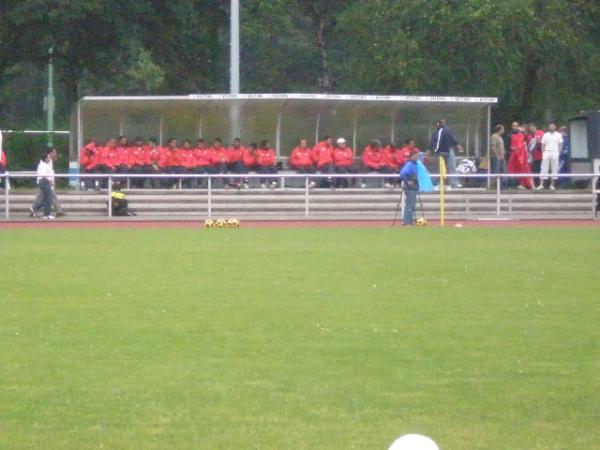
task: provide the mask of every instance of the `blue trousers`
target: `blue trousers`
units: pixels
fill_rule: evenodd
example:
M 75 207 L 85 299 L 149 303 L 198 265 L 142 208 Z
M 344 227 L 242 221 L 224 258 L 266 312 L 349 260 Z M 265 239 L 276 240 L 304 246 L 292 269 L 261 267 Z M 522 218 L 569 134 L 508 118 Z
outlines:
M 417 196 L 417 190 L 404 190 L 405 198 L 405 202 L 403 218 L 403 225 L 412 225 L 413 223 L 416 206 Z

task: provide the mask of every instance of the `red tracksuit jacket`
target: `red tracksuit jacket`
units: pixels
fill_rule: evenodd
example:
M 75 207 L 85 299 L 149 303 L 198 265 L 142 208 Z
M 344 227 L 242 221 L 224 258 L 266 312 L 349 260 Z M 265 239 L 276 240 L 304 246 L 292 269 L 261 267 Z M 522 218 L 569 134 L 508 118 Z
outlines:
M 297 147 L 292 150 L 290 157 L 290 166 L 293 168 L 304 168 L 313 166 L 313 161 L 311 155 L 312 150 L 308 147 Z
M 275 152 L 270 148 L 265 149 L 259 148 L 256 152 L 256 162 L 258 166 L 273 166 L 275 163 Z
M 338 147 L 333 150 L 333 160 L 335 166 L 347 167 L 352 165 L 353 161 L 353 151 L 350 147 L 340 148 Z
M 362 156 L 362 161 L 364 165 L 372 169 L 377 170 L 383 166 L 382 162 L 382 158 L 381 151 L 374 148 L 369 145 L 364 150 Z

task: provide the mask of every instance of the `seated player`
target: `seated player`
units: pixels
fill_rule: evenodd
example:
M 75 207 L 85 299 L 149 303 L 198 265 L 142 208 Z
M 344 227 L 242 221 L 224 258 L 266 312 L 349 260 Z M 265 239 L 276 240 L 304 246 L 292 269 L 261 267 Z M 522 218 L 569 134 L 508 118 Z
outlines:
M 361 172 L 366 173 L 371 172 L 391 174 L 391 169 L 385 165 L 385 158 L 381 149 L 381 142 L 375 138 L 364 150 L 361 158 L 362 164 Z M 366 179 L 361 179 L 361 188 L 366 188 Z
M 110 174 L 115 174 L 116 164 L 118 160 L 117 145 L 117 141 L 115 138 L 111 138 L 103 147 L 96 152 L 92 164 L 88 166 L 93 173 Z M 105 181 L 95 180 L 94 187 L 97 190 L 102 187 L 106 187 L 107 185 Z
M 145 166 L 145 173 L 156 175 L 162 173 L 162 171 L 159 165 L 159 161 L 161 153 L 163 150 L 158 144 L 155 138 L 150 138 L 146 147 L 145 152 Z M 150 181 L 151 186 L 155 188 L 161 188 L 161 180 L 158 178 L 152 178 Z
M 227 168 L 229 173 L 242 174 L 247 173 L 247 169 L 244 163 L 243 158 L 244 152 L 244 148 L 241 144 L 240 138 L 235 138 L 232 143 L 232 146 L 227 149 L 227 153 L 228 161 Z M 230 186 L 239 189 L 241 186 L 241 178 L 233 179 Z
M 145 142 L 142 137 L 136 137 L 134 143 L 130 148 L 131 173 L 136 174 L 142 174 L 146 173 L 146 159 L 147 147 Z M 134 178 L 131 183 L 132 187 L 143 188 L 145 183 L 145 178 Z
M 243 151 L 243 155 L 242 157 L 244 165 L 248 171 L 252 170 L 256 170 L 257 164 L 256 159 L 257 143 L 250 143 L 248 147 L 244 147 Z M 249 182 L 248 178 L 244 178 L 243 186 L 245 189 L 249 188 Z
M 334 170 L 336 174 L 347 174 L 352 172 L 352 168 L 354 155 L 352 148 L 347 145 L 346 141 L 342 136 L 336 140 L 336 147 L 333 151 L 333 158 Z M 349 182 L 348 178 L 336 178 L 335 183 L 335 187 L 349 187 Z
M 83 172 L 88 174 L 92 173 L 97 161 L 96 154 L 101 150 L 96 145 L 95 141 L 91 139 L 80 151 L 80 168 Z M 80 186 L 82 190 L 86 190 L 90 184 L 93 182 L 91 178 L 82 178 L 80 182 Z
M 256 168 L 258 173 L 263 174 L 275 174 L 278 172 L 276 162 L 276 157 L 274 151 L 267 140 L 264 140 L 256 151 Z M 271 188 L 277 187 L 277 181 L 273 178 L 260 178 L 261 187 L 266 189 L 266 184 L 267 182 Z
M 204 139 L 199 138 L 194 149 L 195 162 L 194 167 L 194 172 L 197 174 L 208 175 L 213 173 L 213 169 L 212 148 L 206 146 Z M 204 189 L 207 187 L 207 178 L 193 179 L 192 187 L 197 187 L 199 186 Z
M 316 171 L 311 155 L 312 149 L 308 147 L 306 139 L 301 139 L 298 146 L 293 149 L 290 155 L 289 163 L 291 168 L 295 170 L 299 174 L 314 174 Z M 308 186 L 315 187 L 315 182 L 311 179 Z
M 228 156 L 227 149 L 222 146 L 222 142 L 220 138 L 216 138 L 213 140 L 212 151 L 212 157 L 213 173 L 218 174 L 227 174 Z M 224 186 L 228 186 L 229 182 L 228 178 L 225 177 L 221 179 Z
M 333 144 L 332 146 L 333 139 L 326 135 L 325 138 L 314 146 L 312 150 L 312 158 L 318 172 L 325 174 L 330 174 L 334 172 L 333 157 Z M 333 185 L 332 178 L 328 177 L 327 179 L 322 179 L 318 186 L 322 187 L 332 187 Z
M 186 139 L 182 141 L 182 147 L 177 149 L 179 163 L 180 165 L 180 173 L 187 174 L 195 174 L 195 164 L 196 164 L 194 151 L 189 140 Z M 189 188 L 193 187 L 193 180 L 190 178 L 185 178 L 182 183 L 184 186 Z
M 159 155 L 159 166 L 161 170 L 161 173 L 168 174 L 177 174 L 182 173 L 182 169 L 180 165 L 178 152 L 177 151 L 177 142 L 175 138 L 172 138 L 168 140 L 167 146 L 163 148 Z M 177 178 L 163 178 L 163 183 L 161 183 L 163 187 L 177 188 Z
M 391 142 L 381 150 L 381 161 L 385 168 L 389 169 L 390 173 L 397 173 L 399 169 L 399 166 L 396 162 L 393 155 L 396 148 L 395 143 Z M 394 178 L 385 178 L 384 181 L 384 187 L 390 189 L 395 186 L 395 182 Z

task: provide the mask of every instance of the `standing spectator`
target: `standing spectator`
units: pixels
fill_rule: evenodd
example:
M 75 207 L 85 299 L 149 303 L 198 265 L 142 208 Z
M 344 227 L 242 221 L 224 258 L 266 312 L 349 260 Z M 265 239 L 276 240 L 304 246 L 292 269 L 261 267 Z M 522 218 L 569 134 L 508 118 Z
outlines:
M 241 144 L 241 138 L 235 138 L 232 143 L 232 146 L 227 149 L 228 161 L 227 167 L 229 172 L 237 174 L 243 174 L 247 172 L 246 168 L 243 161 L 244 148 Z M 233 179 L 231 186 L 239 189 L 241 186 L 241 178 Z
M 301 139 L 298 146 L 291 151 L 289 162 L 291 168 L 295 170 L 299 174 L 312 174 L 316 172 L 314 164 L 311 155 L 312 149 L 308 147 L 306 139 Z M 315 182 L 311 179 L 308 184 L 311 188 L 315 186 Z
M 0 175 L 4 174 L 6 170 L 7 166 L 7 158 L 2 146 L 2 136 L 0 132 Z M 3 184 L 4 177 L 0 180 L 0 185 L 4 185 Z
M 509 173 L 520 174 L 532 174 L 528 160 L 528 153 L 525 141 L 526 140 L 524 131 L 520 126 L 518 122 L 513 122 L 512 125 L 510 144 L 511 153 L 509 159 L 507 167 Z M 531 177 L 523 177 L 518 180 L 519 183 L 517 187 L 519 189 L 532 189 L 533 185 Z
M 400 173 L 403 184 L 403 189 L 405 197 L 405 202 L 403 218 L 403 226 L 409 226 L 413 225 L 414 217 L 416 206 L 417 194 L 419 190 L 418 173 L 417 162 L 419 159 L 419 150 L 415 148 L 410 151 L 409 161 L 405 163 Z
M 336 174 L 348 174 L 352 172 L 352 168 L 354 156 L 353 149 L 347 145 L 345 138 L 341 137 L 336 140 L 336 147 L 333 151 L 333 156 L 334 170 Z M 349 187 L 350 184 L 348 178 L 336 178 L 335 183 L 335 187 Z
M 550 190 L 555 190 L 555 182 L 558 171 L 559 163 L 559 157 L 562 150 L 563 142 L 563 136 L 556 130 L 556 126 L 554 123 L 550 123 L 548 129 L 542 138 L 542 150 L 543 156 L 540 175 L 540 183 L 537 189 L 539 190 L 544 189 L 545 180 L 547 179 L 546 174 L 550 174 Z
M 570 172 L 569 160 L 570 154 L 570 138 L 568 132 L 568 128 L 565 126 L 561 126 L 559 129 L 559 133 L 562 135 L 563 141 L 562 149 L 560 153 L 559 160 L 559 174 L 569 174 Z M 566 185 L 569 181 L 565 178 L 559 178 L 558 183 L 557 181 L 559 187 Z
M 455 174 L 456 164 L 456 156 L 455 151 L 462 153 L 463 149 L 456 138 L 453 130 L 446 125 L 445 119 L 441 119 L 436 122 L 437 129 L 432 134 L 430 142 L 430 150 L 445 162 L 447 173 L 451 175 Z M 450 177 L 450 188 L 460 188 L 462 186 L 455 177 Z
M 257 161 L 256 162 L 257 143 L 250 143 L 248 147 L 244 147 L 243 154 L 243 161 L 244 165 L 248 171 L 256 169 Z M 249 189 L 249 182 L 248 178 L 244 178 L 243 185 L 244 189 Z
M 222 142 L 220 138 L 216 138 L 213 140 L 212 153 L 213 173 L 218 174 L 227 174 L 228 156 L 227 149 L 222 146 Z M 228 178 L 222 178 L 222 182 L 224 186 L 228 186 L 229 182 Z
M 39 189 L 41 199 L 39 203 L 34 203 L 34 207 L 30 208 L 31 216 L 35 215 L 39 209 L 43 209 L 43 219 L 54 219 L 55 217 L 51 215 L 52 193 L 52 186 L 54 182 L 54 171 L 51 162 L 51 157 L 50 155 L 53 150 L 48 150 L 43 153 L 42 157 L 37 166 L 37 182 Z
M 526 140 L 531 170 L 532 174 L 539 174 L 541 170 L 542 154 L 541 141 L 544 135 L 543 131 L 537 128 L 535 123 L 531 122 L 528 126 L 528 134 L 526 134 Z M 534 177 L 533 182 L 534 186 L 539 185 L 540 181 L 538 177 Z
M 323 140 L 317 143 L 312 150 L 312 158 L 318 172 L 329 175 L 334 172 L 333 157 L 333 139 L 326 135 Z M 333 185 L 331 176 L 326 179 L 322 179 L 318 187 L 330 187 Z
M 494 129 L 490 139 L 491 153 L 491 173 L 501 175 L 506 173 L 506 157 L 503 136 L 505 130 L 502 125 L 498 124 Z M 506 186 L 506 181 L 503 177 L 501 180 L 501 185 L 504 189 Z
M 213 172 L 212 149 L 206 146 L 204 139 L 200 138 L 197 141 L 196 146 L 194 150 L 195 162 L 195 174 L 209 175 Z M 199 186 L 204 189 L 207 187 L 207 178 L 201 178 L 199 185 L 197 179 L 194 179 L 193 187 L 197 187 Z
M 361 172 L 365 173 L 370 172 L 384 173 L 387 174 L 392 173 L 391 169 L 385 165 L 385 158 L 381 149 L 381 142 L 375 138 L 369 145 L 367 145 L 363 151 L 361 159 L 362 163 Z M 366 179 L 361 179 L 361 188 L 366 188 Z
M 274 151 L 267 140 L 261 142 L 261 147 L 256 150 L 256 158 L 257 172 L 261 174 L 277 174 L 276 157 Z M 277 182 L 272 178 L 260 178 L 261 187 L 266 189 L 266 183 L 269 183 L 270 187 L 273 188 L 277 186 Z

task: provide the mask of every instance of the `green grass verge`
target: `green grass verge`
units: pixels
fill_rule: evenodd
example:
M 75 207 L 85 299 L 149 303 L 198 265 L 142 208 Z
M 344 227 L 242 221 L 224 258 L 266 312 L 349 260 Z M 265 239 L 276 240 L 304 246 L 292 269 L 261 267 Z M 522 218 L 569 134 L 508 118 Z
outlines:
M 214 230 L 1 230 L 0 353 L 0 449 L 192 449 L 385 449 L 399 435 L 414 432 L 432 436 L 443 449 L 600 449 L 600 281 L 600 230 L 594 229 L 241 229 Z

